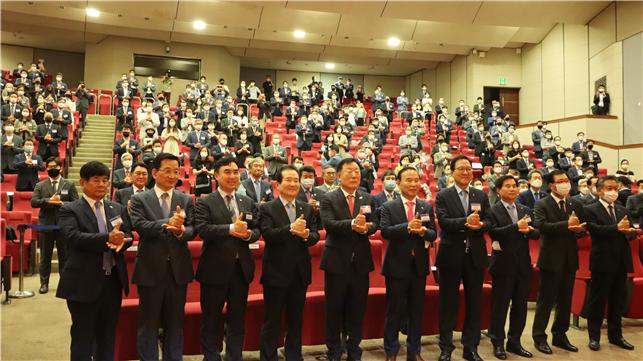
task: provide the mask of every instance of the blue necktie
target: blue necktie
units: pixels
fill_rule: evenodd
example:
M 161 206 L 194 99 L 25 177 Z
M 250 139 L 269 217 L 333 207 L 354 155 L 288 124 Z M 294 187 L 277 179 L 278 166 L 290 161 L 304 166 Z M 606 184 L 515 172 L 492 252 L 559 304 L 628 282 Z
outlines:
M 166 193 L 163 193 L 161 196 L 161 208 L 163 215 L 164 218 L 169 218 L 170 212 L 170 207 L 168 201 L 168 197 L 170 196 Z
M 517 211 L 515 206 L 516 205 L 512 204 L 508 206 L 507 205 L 507 209 L 511 219 L 514 224 L 517 223 L 518 219 Z
M 287 203 L 286 206 L 286 210 L 289 217 L 289 219 L 291 223 L 295 222 L 296 218 L 296 213 L 295 208 L 293 203 Z
M 252 183 L 254 183 L 254 187 L 255 189 L 257 202 L 261 202 L 261 196 L 262 196 L 261 192 L 260 181 L 258 180 L 256 180 Z
M 108 233 L 106 223 L 101 210 L 103 204 L 100 200 L 95 203 L 95 212 L 99 233 Z M 115 260 L 111 251 L 105 251 L 103 254 L 102 268 L 106 275 L 110 275 L 112 268 L 115 264 Z
M 462 190 L 460 193 L 460 198 L 462 206 L 464 210 L 465 214 L 468 214 L 468 191 L 466 190 Z

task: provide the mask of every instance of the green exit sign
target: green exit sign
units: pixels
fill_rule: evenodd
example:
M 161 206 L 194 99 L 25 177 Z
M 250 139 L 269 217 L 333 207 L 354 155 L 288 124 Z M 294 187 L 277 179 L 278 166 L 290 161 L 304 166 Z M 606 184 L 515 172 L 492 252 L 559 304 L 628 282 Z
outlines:
M 508 80 L 504 77 L 500 77 L 499 80 L 499 85 L 506 85 L 507 81 Z

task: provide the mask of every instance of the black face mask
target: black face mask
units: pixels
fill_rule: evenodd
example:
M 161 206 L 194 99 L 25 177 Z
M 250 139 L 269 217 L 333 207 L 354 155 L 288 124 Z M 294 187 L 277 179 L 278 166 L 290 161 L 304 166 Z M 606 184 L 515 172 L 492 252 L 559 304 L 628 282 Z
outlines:
M 129 137 L 130 133 L 131 132 L 124 132 L 122 133 L 123 137 Z
M 593 145 L 589 145 L 586 147 L 590 150 L 593 149 Z
M 60 174 L 60 169 L 48 169 L 47 172 L 48 176 L 52 178 L 57 178 Z
M 542 129 L 543 127 L 544 126 L 540 125 L 536 127 L 539 129 Z
M 54 122 L 53 121 L 53 119 L 49 118 L 45 118 L 45 122 L 48 123 Z

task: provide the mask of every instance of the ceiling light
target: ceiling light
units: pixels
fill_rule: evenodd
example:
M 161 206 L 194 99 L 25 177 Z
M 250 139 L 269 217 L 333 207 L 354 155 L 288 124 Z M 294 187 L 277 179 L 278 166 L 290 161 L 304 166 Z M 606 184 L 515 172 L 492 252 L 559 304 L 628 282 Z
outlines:
M 331 70 L 335 68 L 335 64 L 333 63 L 326 63 L 325 66 L 326 69 Z
M 195 20 L 193 23 L 193 28 L 197 30 L 203 30 L 206 28 L 206 24 L 204 21 L 200 20 Z
M 86 15 L 90 17 L 99 17 L 100 15 L 100 11 L 94 8 L 86 8 Z
M 305 37 L 306 33 L 302 30 L 295 30 L 293 34 L 295 38 L 302 39 Z
M 395 37 L 390 37 L 387 42 L 389 46 L 395 47 L 400 45 L 401 42 L 399 38 Z

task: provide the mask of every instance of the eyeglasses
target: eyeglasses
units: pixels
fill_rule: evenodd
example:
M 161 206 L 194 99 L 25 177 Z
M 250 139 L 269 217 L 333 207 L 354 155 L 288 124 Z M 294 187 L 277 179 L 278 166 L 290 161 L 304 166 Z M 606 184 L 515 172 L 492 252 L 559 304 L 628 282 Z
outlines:
M 468 167 L 458 167 L 454 169 L 461 172 L 471 172 L 472 170 L 472 168 Z

